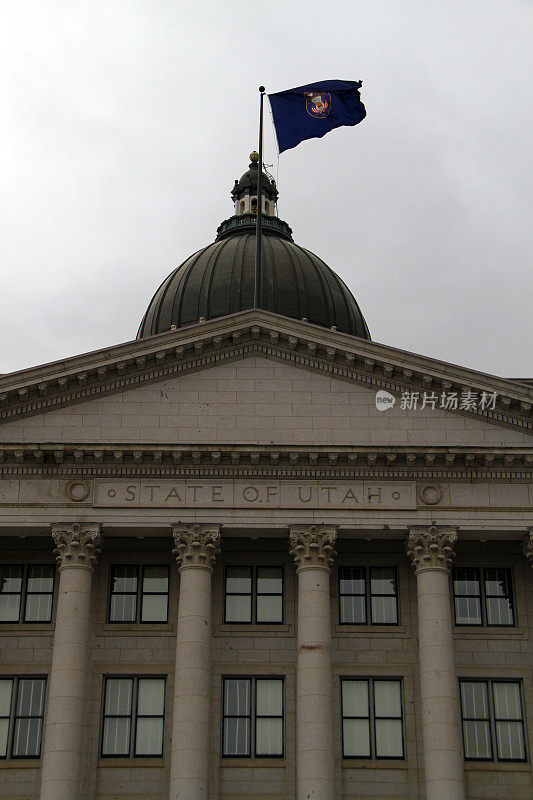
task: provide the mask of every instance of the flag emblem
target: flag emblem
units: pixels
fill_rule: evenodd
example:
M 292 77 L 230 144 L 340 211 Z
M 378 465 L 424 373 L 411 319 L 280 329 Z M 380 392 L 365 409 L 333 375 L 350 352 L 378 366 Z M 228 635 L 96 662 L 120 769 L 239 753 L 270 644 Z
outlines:
M 307 113 L 311 116 L 317 118 L 323 118 L 327 117 L 331 109 L 331 93 L 315 91 L 305 92 L 306 106 Z

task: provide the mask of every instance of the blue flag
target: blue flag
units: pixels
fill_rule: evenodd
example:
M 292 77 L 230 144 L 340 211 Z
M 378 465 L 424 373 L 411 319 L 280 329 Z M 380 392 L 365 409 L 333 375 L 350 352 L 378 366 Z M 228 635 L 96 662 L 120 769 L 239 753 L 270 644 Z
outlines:
M 351 81 L 331 80 L 307 85 L 268 95 L 270 101 L 280 153 L 296 146 L 306 139 L 321 137 L 333 129 L 342 126 L 352 126 L 361 122 L 366 117 L 366 109 L 360 99 L 359 89 L 363 83 Z

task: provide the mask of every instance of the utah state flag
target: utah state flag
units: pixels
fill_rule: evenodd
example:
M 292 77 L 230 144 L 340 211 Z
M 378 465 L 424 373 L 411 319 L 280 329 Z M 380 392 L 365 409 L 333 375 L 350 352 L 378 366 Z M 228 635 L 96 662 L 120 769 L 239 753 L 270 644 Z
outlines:
M 366 110 L 360 99 L 361 82 L 333 80 L 307 85 L 268 95 L 270 101 L 280 153 L 296 146 L 304 140 L 323 136 L 334 128 L 347 125 L 354 126 L 366 117 Z

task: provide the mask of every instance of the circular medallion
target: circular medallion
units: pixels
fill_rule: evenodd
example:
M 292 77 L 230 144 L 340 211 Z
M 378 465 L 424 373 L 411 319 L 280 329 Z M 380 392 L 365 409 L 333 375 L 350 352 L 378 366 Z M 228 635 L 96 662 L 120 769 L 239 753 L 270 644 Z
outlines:
M 426 505 L 433 505 L 437 504 L 441 501 L 443 494 L 441 489 L 439 486 L 432 484 L 428 484 L 423 487 L 420 491 L 420 497 Z
M 68 498 L 74 502 L 82 502 L 87 498 L 90 492 L 90 486 L 88 482 L 84 481 L 73 481 L 66 486 L 66 493 Z

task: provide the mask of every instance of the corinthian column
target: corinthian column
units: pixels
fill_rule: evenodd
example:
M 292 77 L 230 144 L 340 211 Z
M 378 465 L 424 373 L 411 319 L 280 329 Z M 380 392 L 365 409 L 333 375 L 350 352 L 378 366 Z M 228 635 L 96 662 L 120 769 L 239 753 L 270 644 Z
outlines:
M 333 548 L 336 538 L 336 528 L 320 526 L 295 526 L 290 529 L 290 552 L 295 561 L 298 577 L 298 641 L 296 747 L 297 800 L 335 800 L 334 747 L 332 715 L 331 631 L 330 608 L 330 571 L 335 553 Z
M 179 567 L 180 581 L 174 690 L 170 790 L 169 800 L 208 800 L 209 790 L 210 758 L 211 600 L 211 587 L 213 567 L 220 541 L 220 530 L 218 525 L 173 525 L 173 535 L 176 547 L 174 552 Z
M 87 668 L 92 573 L 97 561 L 102 544 L 99 524 L 76 523 L 51 526 L 59 572 L 59 587 L 52 660 L 48 692 L 48 705 L 44 735 L 43 761 L 40 799 L 45 800 L 77 800 L 80 796 L 80 785 L 81 761 L 85 729 L 84 715 Z
M 426 800 L 464 800 L 465 796 L 461 725 L 460 718 L 458 682 L 456 675 L 451 610 L 450 585 L 450 571 L 457 535 L 456 529 L 432 525 L 427 527 L 415 527 L 410 530 L 406 549 L 414 567 L 417 579 L 418 601 L 419 652 L 426 793 Z

